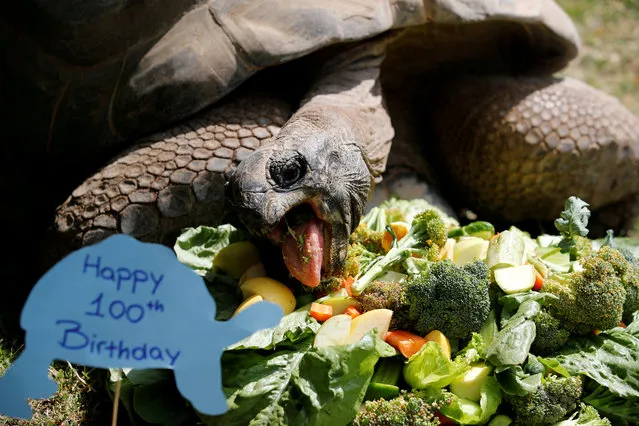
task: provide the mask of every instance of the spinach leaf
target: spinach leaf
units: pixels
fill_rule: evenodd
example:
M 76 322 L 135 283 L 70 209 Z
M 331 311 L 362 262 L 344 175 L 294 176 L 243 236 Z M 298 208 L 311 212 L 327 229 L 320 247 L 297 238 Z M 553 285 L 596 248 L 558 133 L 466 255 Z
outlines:
M 254 350 L 226 351 L 222 357 L 223 385 L 230 411 L 220 416 L 201 416 L 203 423 L 210 425 L 255 425 L 259 424 L 280 425 L 329 425 L 346 424 L 353 419 L 363 398 L 379 357 L 395 356 L 395 350 L 370 332 L 358 344 L 320 348 L 313 348 L 311 336 L 299 342 L 296 346 L 275 351 Z
M 584 374 L 608 389 L 616 395 L 626 398 L 639 398 L 639 337 L 619 328 L 600 333 L 596 336 L 587 336 L 571 339 L 563 349 L 553 358 L 572 375 Z
M 635 398 L 622 398 L 614 394 L 603 386 L 598 386 L 593 392 L 583 397 L 583 401 L 593 406 L 602 414 L 611 418 L 620 419 L 631 422 L 635 422 L 639 417 L 639 399 Z
M 527 359 L 530 347 L 536 336 L 536 327 L 532 318 L 539 312 L 541 308 L 538 302 L 534 300 L 524 300 L 519 306 L 516 314 L 509 318 L 504 327 L 500 330 L 486 349 L 486 359 L 497 367 L 522 364 Z

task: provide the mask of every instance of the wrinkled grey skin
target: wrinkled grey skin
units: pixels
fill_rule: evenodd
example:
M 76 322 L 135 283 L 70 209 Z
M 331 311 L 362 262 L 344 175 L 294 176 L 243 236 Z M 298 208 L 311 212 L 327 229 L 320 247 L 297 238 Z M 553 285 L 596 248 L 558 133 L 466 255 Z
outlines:
M 230 199 L 240 218 L 250 231 L 257 235 L 264 235 L 279 225 L 285 214 L 295 207 L 305 203 L 311 205 L 318 218 L 330 225 L 325 234 L 326 245 L 329 249 L 323 260 L 324 272 L 329 275 L 337 273 L 346 254 L 348 237 L 360 219 L 371 188 L 371 175 L 365 162 L 362 151 L 347 127 L 334 122 L 329 131 L 318 132 L 311 122 L 298 120 L 283 129 L 276 141 L 255 152 L 240 164 L 228 182 Z

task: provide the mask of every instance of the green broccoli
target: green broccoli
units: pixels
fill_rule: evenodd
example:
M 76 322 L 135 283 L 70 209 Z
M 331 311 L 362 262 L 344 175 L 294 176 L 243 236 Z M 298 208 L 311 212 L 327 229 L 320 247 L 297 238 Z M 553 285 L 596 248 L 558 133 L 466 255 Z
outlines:
M 361 271 L 366 269 L 370 263 L 379 256 L 375 253 L 367 250 L 365 246 L 359 243 L 354 243 L 349 245 L 346 258 L 343 265 L 342 274 L 344 278 L 352 277 L 356 277 L 360 275 Z
M 613 248 L 609 246 L 602 246 L 597 255 L 611 264 L 622 283 L 626 291 L 626 298 L 623 307 L 623 312 L 622 317 L 623 321 L 630 322 L 633 312 L 639 310 L 639 262 L 633 262 L 628 260 L 628 254 L 634 258 L 631 253 L 624 254 L 621 250 Z
M 376 309 L 389 309 L 393 311 L 390 327 L 392 329 L 398 329 L 409 330 L 412 328 L 409 316 L 409 308 L 406 290 L 407 286 L 404 282 L 373 281 L 358 297 L 359 306 L 362 312 L 365 312 Z
M 610 420 L 601 417 L 595 408 L 589 405 L 581 403 L 580 410 L 567 419 L 554 424 L 553 426 L 580 426 L 578 425 L 587 426 L 611 426 Z
M 410 307 L 409 313 L 413 328 L 421 334 L 425 334 L 436 329 L 440 331 L 450 339 L 462 339 L 469 338 L 473 332 L 479 331 L 489 315 L 491 303 L 489 293 L 490 280 L 488 267 L 483 262 L 478 260 L 460 267 L 455 265 L 451 260 L 447 259 L 433 264 L 429 273 L 423 273 L 412 278 L 408 281 L 407 294 Z
M 382 240 L 384 231 L 377 231 L 369 228 L 367 224 L 362 221 L 350 236 L 350 244 L 358 244 L 362 246 L 367 250 L 373 253 L 383 254 L 385 251 L 382 246 Z
M 352 290 L 353 294 L 358 295 L 380 275 L 413 254 L 425 254 L 430 257 L 434 255 L 433 250 L 439 253 L 439 249 L 445 244 L 447 237 L 447 227 L 441 216 L 434 210 L 427 210 L 415 216 L 407 234 L 402 238 L 382 257 L 370 265 L 363 275 L 356 279 L 352 286 Z
M 547 309 L 542 307 L 542 310 L 532 318 L 536 327 L 536 335 L 531 347 L 531 352 L 538 355 L 548 355 L 560 349 L 566 342 L 570 336 L 570 332 L 563 327 L 560 320 L 554 317 Z
M 365 402 L 353 421 L 353 426 L 435 426 L 440 424 L 439 420 L 435 413 L 438 408 L 437 404 L 429 402 L 428 398 L 420 391 L 414 391 L 408 392 L 403 390 L 398 397 L 389 400 L 381 399 Z
M 549 302 L 553 315 L 564 322 L 564 327 L 573 333 L 580 334 L 594 329 L 605 330 L 618 326 L 622 318 L 623 308 L 626 301 L 626 291 L 623 283 L 611 263 L 607 259 L 606 251 L 601 253 L 601 249 L 597 254 L 581 260 L 583 270 L 574 272 L 564 276 L 557 274 L 551 276 L 545 282 L 541 290 L 555 295 L 558 299 Z
M 535 391 L 523 396 L 506 394 L 504 400 L 511 410 L 514 416 L 513 426 L 521 425 L 534 426 L 551 425 L 561 420 L 575 409 L 580 400 L 582 393 L 582 380 L 579 376 L 567 377 L 558 377 L 551 374 L 541 380 L 542 382 Z

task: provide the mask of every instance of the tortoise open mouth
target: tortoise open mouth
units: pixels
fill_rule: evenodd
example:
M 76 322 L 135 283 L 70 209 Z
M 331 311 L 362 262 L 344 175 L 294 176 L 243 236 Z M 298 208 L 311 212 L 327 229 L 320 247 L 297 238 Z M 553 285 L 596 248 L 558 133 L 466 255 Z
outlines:
M 271 230 L 267 235 L 271 240 L 282 244 L 282 256 L 285 264 L 291 275 L 305 285 L 311 287 L 317 287 L 324 276 L 330 274 L 331 264 L 331 247 L 332 227 L 329 221 L 321 214 L 316 200 L 311 200 L 293 208 L 284 215 L 276 227 Z

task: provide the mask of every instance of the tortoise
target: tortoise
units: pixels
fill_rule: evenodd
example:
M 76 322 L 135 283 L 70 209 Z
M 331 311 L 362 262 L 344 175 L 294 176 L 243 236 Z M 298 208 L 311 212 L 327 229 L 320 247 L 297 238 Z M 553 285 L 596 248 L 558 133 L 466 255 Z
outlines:
M 11 2 L 0 19 L 7 62 L 0 79 L 12 109 L 6 113 L 3 174 L 4 222 L 12 224 L 15 258 L 4 259 L 15 267 L 52 222 L 42 247 L 52 259 L 121 231 L 142 240 L 173 244 L 177 232 L 187 226 L 240 223 L 254 233 L 282 242 L 284 222 L 298 218 L 295 231 L 306 236 L 304 249 L 318 255 L 307 265 L 286 239 L 282 250 L 292 274 L 310 287 L 339 271 L 352 228 L 357 225 L 368 202 L 394 194 L 429 197 L 434 183 L 450 205 L 467 207 L 483 217 L 514 222 L 554 219 L 569 195 L 581 196 L 598 212 L 633 199 L 639 190 L 639 120 L 615 99 L 579 81 L 555 75 L 579 54 L 580 40 L 572 21 L 553 0 L 500 1 L 422 0 L 361 0 L 344 3 L 327 0 L 239 0 L 173 1 L 162 6 L 138 1 L 45 2 L 33 1 Z

